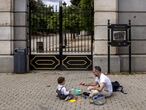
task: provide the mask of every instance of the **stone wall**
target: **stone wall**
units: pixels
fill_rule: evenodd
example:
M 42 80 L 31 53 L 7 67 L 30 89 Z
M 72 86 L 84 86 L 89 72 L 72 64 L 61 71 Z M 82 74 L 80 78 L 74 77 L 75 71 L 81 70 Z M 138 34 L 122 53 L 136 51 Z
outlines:
M 27 38 L 28 24 L 26 20 L 27 16 L 27 4 L 28 0 L 0 0 L 0 72 L 14 72 L 14 49 L 17 48 L 26 48 L 27 46 Z
M 27 4 L 28 0 L 13 0 L 15 1 L 14 4 L 15 8 L 14 9 L 14 19 L 15 17 L 14 23 L 15 21 L 14 28 L 15 26 L 14 31 L 14 32 L 15 38 L 14 36 L 15 41 L 14 46 L 16 48 L 27 48 L 27 44 L 28 34 L 27 35 L 28 31 L 28 24 L 27 19 L 28 11 Z
M 118 1 L 116 0 L 95 0 L 94 3 L 94 9 L 95 13 L 94 22 L 95 27 L 94 38 L 94 52 L 93 61 L 93 65 L 97 65 L 101 66 L 103 71 L 107 71 L 107 39 L 107 27 L 108 19 L 110 19 L 110 21 L 113 25 L 114 24 L 118 22 L 118 12 L 117 14 L 118 6 L 117 8 Z M 113 47 L 111 47 L 111 71 L 116 72 L 120 70 L 120 67 L 119 56 L 114 55 L 117 53 L 117 48 Z
M 132 24 L 132 43 L 132 71 L 146 71 L 146 1 L 144 0 L 119 0 L 119 23 L 128 23 L 129 18 L 130 19 Z M 121 48 L 117 51 L 119 51 L 119 54 L 121 54 L 121 71 L 127 71 L 128 69 L 126 65 L 127 65 L 128 58 L 127 53 L 128 55 L 128 49 L 126 48 Z
M 107 22 L 109 18 L 111 22 L 112 23 L 128 23 L 129 18 L 130 19 L 132 24 L 132 71 L 145 71 L 146 65 L 146 19 L 146 8 L 146 4 L 145 0 L 95 0 L 94 4 L 95 10 L 94 27 L 95 25 L 94 42 L 94 49 L 93 64 L 96 65 L 100 65 L 103 69 L 103 71 L 107 72 Z M 27 48 L 28 30 L 28 24 L 27 20 L 28 10 L 27 6 L 28 0 L 0 0 L 0 72 L 13 72 L 14 70 L 14 49 L 17 48 Z M 122 48 L 118 48 L 112 47 L 111 50 L 111 71 L 113 72 L 128 71 L 128 48 L 126 47 Z
M 146 22 L 146 4 L 145 0 L 95 0 L 95 40 L 94 45 L 95 43 L 95 48 L 94 53 L 95 51 L 94 60 L 94 65 L 98 65 L 102 66 L 103 70 L 103 71 L 107 71 L 107 23 L 107 19 L 111 19 L 111 23 L 128 24 L 128 20 L 131 20 L 132 26 L 131 30 L 132 32 L 132 71 L 136 71 L 141 72 L 146 70 Z M 112 54 L 111 63 L 111 71 L 114 72 L 124 71 L 128 71 L 129 67 L 128 66 L 128 47 L 122 47 L 120 48 L 112 49 L 111 54 Z M 116 53 L 119 55 L 114 55 Z M 99 55 L 101 54 L 102 56 Z
M 13 26 L 14 22 L 13 9 L 13 0 L 0 0 L 0 72 L 12 72 L 13 70 L 13 46 L 14 30 Z

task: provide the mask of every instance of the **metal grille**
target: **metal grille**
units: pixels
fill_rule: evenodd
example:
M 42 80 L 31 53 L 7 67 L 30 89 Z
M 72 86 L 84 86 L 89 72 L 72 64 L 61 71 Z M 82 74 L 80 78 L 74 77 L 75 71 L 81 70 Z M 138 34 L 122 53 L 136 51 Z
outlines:
M 30 24 L 30 51 L 30 55 L 31 65 L 35 63 L 39 69 L 43 68 L 42 64 L 43 65 L 45 66 L 45 69 L 49 69 L 44 65 L 53 65 L 55 61 L 56 62 L 57 67 L 53 68 L 54 69 L 67 69 L 67 66 L 63 66 L 66 61 L 65 65 L 70 65 L 68 69 L 70 70 L 71 68 L 76 70 L 82 69 L 86 64 L 86 69 L 91 69 L 92 65 L 92 55 L 93 31 L 93 10 L 89 10 L 89 12 L 82 11 L 81 9 L 76 7 L 72 7 L 60 6 L 59 8 L 56 6 L 50 6 L 42 5 L 44 6 L 38 8 L 38 10 L 34 10 L 33 6 L 30 3 Z M 74 67 L 81 65 L 83 67 L 81 68 L 72 68 L 73 66 L 74 64 Z M 34 65 L 31 67 L 34 69 L 38 69 Z M 38 59 L 41 58 L 41 61 L 34 61 L 34 59 L 40 60 Z M 90 66 L 87 65 L 88 60 L 90 60 L 89 62 Z M 54 56 L 55 60 L 50 59 Z M 69 63 L 66 59 L 70 59 Z M 41 67 L 38 66 L 40 63 Z M 83 60 L 78 60 L 81 58 Z M 49 55 L 50 57 L 48 58 Z

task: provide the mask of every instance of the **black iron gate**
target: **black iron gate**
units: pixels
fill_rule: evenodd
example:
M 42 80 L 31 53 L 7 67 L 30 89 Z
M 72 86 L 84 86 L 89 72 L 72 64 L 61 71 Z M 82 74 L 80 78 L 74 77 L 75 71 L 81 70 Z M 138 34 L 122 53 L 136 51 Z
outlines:
M 90 70 L 92 69 L 92 65 L 93 41 L 93 10 L 88 10 L 89 12 L 81 10 L 80 8 L 63 5 L 57 6 L 47 6 L 42 3 L 34 2 L 36 3 L 31 4 L 30 2 L 29 15 L 29 23 L 30 37 L 29 41 L 30 47 L 30 69 L 35 70 Z

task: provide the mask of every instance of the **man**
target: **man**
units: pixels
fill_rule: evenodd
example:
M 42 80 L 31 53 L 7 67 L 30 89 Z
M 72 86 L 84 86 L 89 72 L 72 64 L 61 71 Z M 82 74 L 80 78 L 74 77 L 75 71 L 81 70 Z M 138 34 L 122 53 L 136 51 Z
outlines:
M 95 77 L 95 82 L 93 83 L 88 84 L 82 83 L 81 84 L 81 85 L 86 86 L 88 86 L 88 90 L 91 91 L 90 96 L 91 97 L 95 96 L 93 95 L 101 94 L 105 96 L 106 97 L 110 97 L 112 95 L 113 91 L 112 85 L 110 79 L 105 75 L 101 72 L 101 68 L 99 66 L 95 66 L 93 70 L 93 73 Z

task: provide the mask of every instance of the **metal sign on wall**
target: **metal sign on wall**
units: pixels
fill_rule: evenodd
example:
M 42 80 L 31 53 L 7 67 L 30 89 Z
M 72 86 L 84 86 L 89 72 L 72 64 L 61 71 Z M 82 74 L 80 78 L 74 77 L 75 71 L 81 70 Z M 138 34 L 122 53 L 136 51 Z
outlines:
M 109 35 L 109 39 L 110 41 L 109 42 L 111 46 L 118 46 L 119 47 L 124 46 L 128 46 L 129 44 L 129 36 L 128 32 L 129 26 L 126 24 L 112 24 L 108 26 L 108 27 L 110 31 L 108 37 Z
M 108 50 L 108 73 L 110 73 L 110 46 L 119 47 L 129 47 L 129 73 L 131 73 L 131 22 L 129 19 L 129 24 L 110 24 L 110 20 L 108 20 L 108 40 L 107 44 L 108 48 L 107 46 Z

